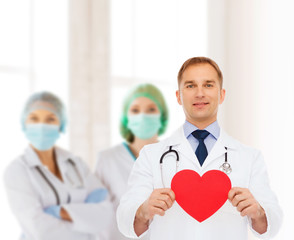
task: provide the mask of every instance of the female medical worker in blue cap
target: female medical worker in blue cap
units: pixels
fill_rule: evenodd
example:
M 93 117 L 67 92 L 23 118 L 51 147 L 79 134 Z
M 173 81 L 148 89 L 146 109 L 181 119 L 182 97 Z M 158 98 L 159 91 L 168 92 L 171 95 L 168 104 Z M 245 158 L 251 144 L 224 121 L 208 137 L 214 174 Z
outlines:
M 163 96 L 159 89 L 153 85 L 149 84 L 142 84 L 131 90 L 124 101 L 122 115 L 120 125 L 120 131 L 122 136 L 126 141 L 114 147 L 99 153 L 96 168 L 96 174 L 102 181 L 109 191 L 115 210 L 117 207 L 121 197 L 127 189 L 127 181 L 135 160 L 138 156 L 141 149 L 146 145 L 158 142 L 158 136 L 164 133 L 166 129 L 168 120 L 168 110 Z M 112 236 L 112 239 L 128 239 L 118 232 L 116 224 L 114 224 L 112 232 L 115 236 Z
M 10 205 L 13 212 L 22 228 L 23 233 L 21 239 L 38 240 L 73 240 L 108 239 L 107 234 L 107 230 L 114 221 L 113 207 L 109 199 L 107 190 L 102 185 L 100 181 L 92 174 L 84 163 L 80 159 L 69 152 L 54 145 L 61 133 L 65 132 L 66 123 L 64 106 L 60 100 L 54 95 L 48 92 L 41 92 L 31 96 L 27 102 L 24 109 L 21 120 L 24 133 L 30 144 L 23 154 L 11 163 L 6 170 L 4 178 L 5 184 Z

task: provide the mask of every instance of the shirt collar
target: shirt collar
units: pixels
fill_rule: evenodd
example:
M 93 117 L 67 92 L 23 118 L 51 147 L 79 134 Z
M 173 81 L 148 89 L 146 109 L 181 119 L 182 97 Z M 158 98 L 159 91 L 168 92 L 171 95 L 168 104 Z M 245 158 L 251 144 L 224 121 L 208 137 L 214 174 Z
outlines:
M 220 129 L 219 125 L 217 121 L 214 122 L 205 128 L 216 140 L 219 138 L 220 134 Z M 197 127 L 186 120 L 183 126 L 184 134 L 187 139 L 192 133 L 193 132 L 198 129 Z

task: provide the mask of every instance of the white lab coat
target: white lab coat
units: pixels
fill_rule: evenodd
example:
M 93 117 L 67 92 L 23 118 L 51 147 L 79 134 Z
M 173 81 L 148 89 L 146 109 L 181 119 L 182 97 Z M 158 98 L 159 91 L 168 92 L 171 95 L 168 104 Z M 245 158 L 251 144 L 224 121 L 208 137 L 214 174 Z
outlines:
M 108 189 L 115 210 L 117 209 L 120 199 L 127 189 L 127 184 L 130 173 L 133 167 L 135 161 L 133 157 L 123 144 L 120 144 L 106 150 L 102 151 L 98 154 L 97 163 L 95 169 L 95 173 L 102 182 L 104 186 Z M 118 229 L 117 224 L 113 224 L 111 231 L 111 239 L 116 240 L 122 240 L 131 239 L 124 236 L 120 233 Z M 148 240 L 148 234 L 143 238 Z
M 156 215 L 151 222 L 149 228 L 151 240 L 160 240 L 164 239 L 173 240 L 183 239 L 188 240 L 248 240 L 248 226 L 251 228 L 255 235 L 263 239 L 268 239 L 274 236 L 278 231 L 281 225 L 282 219 L 282 212 L 278 204 L 277 198 L 270 188 L 265 164 L 259 151 L 240 143 L 229 136 L 222 129 L 219 138 L 210 152 L 202 167 L 201 167 L 191 146 L 185 137 L 182 127 L 169 138 L 158 143 L 145 146 L 140 153 L 129 178 L 129 188 L 126 194 L 122 197 L 117 212 L 117 218 L 119 229 L 124 235 L 138 239 L 134 231 L 133 224 L 135 215 L 138 208 L 150 195 L 153 190 L 159 188 L 163 188 L 159 160 L 162 154 L 167 151 L 170 146 L 178 152 L 180 160 L 178 172 L 184 169 L 190 169 L 195 171 L 202 175 L 209 170 L 218 169 L 224 161 L 225 151 L 226 146 L 228 149 L 228 161 L 231 165 L 233 171 L 228 175 L 232 183 L 232 187 L 237 187 L 248 188 L 264 209 L 267 217 L 268 225 L 267 232 L 261 235 L 254 231 L 251 226 L 251 220 L 247 217 L 241 217 L 239 212 L 228 201 L 213 215 L 202 223 L 198 222 L 188 214 L 175 202 L 173 206 L 167 211 L 163 217 Z M 172 178 L 175 173 L 175 155 L 169 154 L 164 158 L 163 177 L 165 186 L 170 187 Z
M 103 184 L 108 190 L 110 194 L 111 199 L 116 209 L 118 205 L 120 200 L 120 199 L 127 189 L 127 182 L 131 171 L 135 161 L 131 155 L 123 144 L 120 144 L 113 147 L 103 151 L 99 152 L 95 169 L 95 173 L 100 180 L 101 180 Z
M 89 193 L 95 189 L 103 187 L 100 181 L 94 175 L 90 173 L 86 165 L 78 158 L 65 150 L 55 147 L 55 151 L 57 162 L 62 176 L 63 182 L 53 175 L 40 161 L 37 155 L 31 147 L 28 147 L 23 154 L 11 163 L 5 171 L 4 180 L 9 202 L 12 210 L 23 230 L 23 239 L 32 240 L 81 240 L 108 239 L 107 230 L 114 221 L 114 214 L 111 202 L 108 200 L 95 204 L 91 203 L 83 203 Z M 38 166 L 57 191 L 62 206 L 69 214 L 74 222 L 70 222 L 58 219 L 44 212 L 44 208 L 57 204 L 57 199 L 52 189 L 49 185 L 37 170 Z M 67 160 L 70 159 L 76 164 L 76 168 Z M 78 187 L 81 183 L 82 178 L 83 185 Z

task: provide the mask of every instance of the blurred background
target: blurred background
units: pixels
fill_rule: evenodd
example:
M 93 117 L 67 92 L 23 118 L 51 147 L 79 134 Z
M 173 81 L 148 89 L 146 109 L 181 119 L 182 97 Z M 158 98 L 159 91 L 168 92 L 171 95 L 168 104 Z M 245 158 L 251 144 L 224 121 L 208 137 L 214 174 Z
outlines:
M 294 239 L 293 217 L 294 213 L 293 199 L 294 195 L 294 156 L 292 152 L 294 131 L 294 78 L 293 73 L 294 57 L 294 2 L 289 0 L 100 0 L 0 0 L 0 105 L 1 113 L 0 136 L 0 149 L 1 153 L 0 170 L 1 177 L 6 166 L 15 158 L 22 153 L 27 144 L 20 127 L 20 114 L 25 100 L 35 91 L 48 90 L 58 95 L 66 103 L 69 119 L 68 130 L 57 143 L 79 155 L 93 168 L 97 152 L 122 141 L 118 127 L 123 99 L 128 90 L 139 83 L 151 82 L 162 90 L 167 101 L 170 112 L 170 120 L 168 130 L 163 138 L 169 135 L 185 121 L 183 111 L 176 101 L 175 92 L 177 88 L 177 73 L 184 60 L 194 56 L 208 56 L 218 63 L 224 73 L 224 87 L 227 91 L 226 99 L 220 110 L 219 121 L 222 127 L 231 135 L 244 143 L 260 149 L 263 153 L 267 164 L 272 187 L 277 194 L 285 216 L 283 226 L 276 240 L 285 240 Z M 9 210 L 2 182 L 0 184 L 0 222 L 1 228 L 0 239 L 17 239 L 20 232 L 19 226 Z

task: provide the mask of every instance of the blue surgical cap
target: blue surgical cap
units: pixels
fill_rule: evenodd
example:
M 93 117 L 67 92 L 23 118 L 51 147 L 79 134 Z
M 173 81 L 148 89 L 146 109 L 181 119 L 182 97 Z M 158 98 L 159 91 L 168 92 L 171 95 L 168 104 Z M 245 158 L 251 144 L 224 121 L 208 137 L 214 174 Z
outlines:
M 39 92 L 32 95 L 29 98 L 25 104 L 21 117 L 21 122 L 23 131 L 25 128 L 25 123 L 27 118 L 30 113 L 36 110 L 40 109 L 44 109 L 49 111 L 53 113 L 58 117 L 60 124 L 60 130 L 61 132 L 65 132 L 66 122 L 66 117 L 64 104 L 62 102 L 58 97 L 53 94 L 49 92 L 43 91 L 44 92 Z

